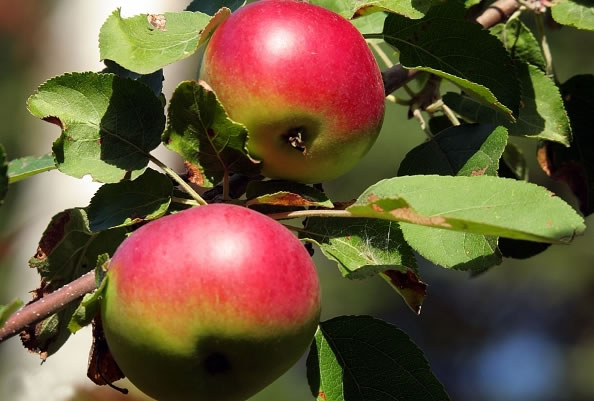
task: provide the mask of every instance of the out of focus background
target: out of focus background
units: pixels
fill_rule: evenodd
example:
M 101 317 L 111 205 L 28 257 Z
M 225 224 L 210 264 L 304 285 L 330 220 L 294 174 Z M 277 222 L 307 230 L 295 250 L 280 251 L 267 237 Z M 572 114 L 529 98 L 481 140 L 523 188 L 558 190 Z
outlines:
M 341 278 L 335 265 L 325 260 L 317 250 L 315 257 L 323 287 L 323 320 L 346 314 L 369 314 L 386 320 L 401 328 L 424 350 L 431 365 L 454 401 L 540 401 L 555 400 L 588 401 L 594 398 L 594 232 L 590 229 L 569 246 L 554 246 L 534 258 L 523 260 L 506 259 L 503 264 L 480 276 L 471 279 L 467 273 L 447 270 L 420 260 L 420 274 L 430 287 L 420 316 L 415 316 L 383 280 L 349 281 Z M 27 98 L 46 79 L 69 71 L 101 70 L 97 35 L 101 24 L 114 9 L 121 7 L 124 16 L 182 10 L 188 1 L 100 1 L 90 2 L 21 0 L 17 2 L 0 1 L 0 139 L 10 158 L 47 153 L 60 131 L 56 126 L 42 122 L 28 114 L 25 104 Z M 51 216 L 69 207 L 86 206 L 99 185 L 87 181 L 74 179 L 53 171 L 10 186 L 5 204 L 0 210 L 0 305 L 16 298 L 29 299 L 28 291 L 38 288 L 38 274 L 26 264 L 35 253 L 38 241 Z M 118 385 L 131 389 L 132 395 L 124 397 L 112 389 L 95 386 L 86 378 L 87 358 L 91 340 L 90 330 L 84 329 L 74 335 L 60 351 L 41 365 L 39 357 L 24 350 L 17 337 L 0 344 L 0 399 L 8 401 L 45 401 L 146 400 L 125 380 Z M 400 162 L 408 150 L 426 140 L 416 121 L 408 120 L 406 108 L 389 104 L 383 131 L 377 144 L 356 169 L 348 175 L 326 185 L 326 190 L 336 199 L 351 199 L 377 180 L 395 175 Z M 558 78 L 562 83 L 574 74 L 594 74 L 594 34 L 567 28 L 548 32 Z M 303 361 L 274 384 L 252 399 L 256 401 L 276 400 L 301 401 L 311 399 Z M 193 58 L 165 68 L 165 94 L 168 99 L 179 80 L 194 78 L 198 61 Z M 549 180 L 533 162 L 530 166 L 531 177 L 538 183 L 546 185 L 575 205 L 566 188 Z M 532 162 L 536 142 L 513 138 Z M 158 157 L 174 162 L 178 159 L 161 149 Z M 594 224 L 591 216 L 586 223 Z

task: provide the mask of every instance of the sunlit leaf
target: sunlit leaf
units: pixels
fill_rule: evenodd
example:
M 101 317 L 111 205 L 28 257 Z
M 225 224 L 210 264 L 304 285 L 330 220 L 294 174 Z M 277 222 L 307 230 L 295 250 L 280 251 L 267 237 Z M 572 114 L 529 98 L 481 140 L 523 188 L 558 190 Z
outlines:
M 448 176 L 406 176 L 383 180 L 367 189 L 354 204 L 346 209 L 355 217 L 366 217 L 386 219 L 408 223 L 443 229 L 479 234 L 529 240 L 540 242 L 566 243 L 572 240 L 574 236 L 582 233 L 585 228 L 583 218 L 569 205 L 546 189 L 531 183 L 483 175 L 474 177 Z
M 79 178 L 89 174 L 98 182 L 118 182 L 126 177 L 134 178 L 142 173 L 149 161 L 149 152 L 159 145 L 160 139 L 165 123 L 165 118 L 161 102 L 147 86 L 137 81 L 121 78 L 112 74 L 86 72 L 65 74 L 46 81 L 27 101 L 29 111 L 35 116 L 58 125 L 62 130 L 62 134 L 54 143 L 52 148 L 58 168 L 61 172 Z

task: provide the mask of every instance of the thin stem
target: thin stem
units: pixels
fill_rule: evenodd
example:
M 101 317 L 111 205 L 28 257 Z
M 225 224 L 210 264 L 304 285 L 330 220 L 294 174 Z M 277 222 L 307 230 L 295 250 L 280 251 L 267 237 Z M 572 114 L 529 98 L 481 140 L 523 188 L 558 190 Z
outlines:
M 414 98 L 417 94 L 406 84 L 405 83 L 402 87 L 408 95 L 412 98 Z
M 199 205 L 197 201 L 193 199 L 189 199 L 177 197 L 173 196 L 172 198 L 171 196 L 171 201 L 175 203 L 186 205 L 197 206 Z
M 442 103 L 442 107 L 441 108 L 444 114 L 450 121 L 454 126 L 458 126 L 461 125 L 461 124 L 459 120 L 451 108 L 444 103 Z
M 343 217 L 345 218 L 354 217 L 351 213 L 345 210 L 299 210 L 301 211 L 283 212 L 270 214 L 267 216 L 277 220 L 281 220 L 298 218 L 313 217 Z
M 383 33 L 365 33 L 361 35 L 366 39 L 384 39 L 384 37 Z
M 369 44 L 380 58 L 387 68 L 390 68 L 394 66 L 394 64 L 387 55 L 381 47 L 375 42 L 369 42 Z
M 95 272 L 91 271 L 47 295 L 23 307 L 10 316 L 2 328 L 0 328 L 0 342 L 12 337 L 18 334 L 28 326 L 35 324 L 59 311 L 70 303 L 79 299 L 96 289 Z
M 149 154 L 150 160 L 160 168 L 172 178 L 191 196 L 196 200 L 199 205 L 207 205 L 207 202 L 186 182 L 174 171 L 167 166 L 155 157 Z
M 549 77 L 553 77 L 553 67 L 552 56 L 546 35 L 544 29 L 544 25 L 542 19 L 542 14 L 535 14 L 536 27 L 540 37 L 540 43 L 543 54 L 546 64 L 546 73 Z

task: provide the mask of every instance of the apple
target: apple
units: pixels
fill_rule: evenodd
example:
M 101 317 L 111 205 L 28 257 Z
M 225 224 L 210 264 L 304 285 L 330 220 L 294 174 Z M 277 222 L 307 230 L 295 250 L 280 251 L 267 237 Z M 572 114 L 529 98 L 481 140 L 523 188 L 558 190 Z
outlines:
M 211 86 L 231 118 L 245 125 L 250 133 L 246 148 L 252 156 L 262 161 L 262 174 L 268 177 L 284 179 L 306 183 L 317 183 L 333 179 L 349 171 L 367 152 L 376 140 L 383 121 L 385 96 L 380 70 L 362 35 L 348 20 L 322 7 L 294 0 L 261 0 L 242 7 L 221 23 L 212 36 L 206 48 L 200 70 L 200 78 Z
M 311 342 L 319 321 L 320 309 L 320 288 L 316 269 L 305 247 L 290 231 L 274 220 L 260 213 L 236 205 L 215 204 L 194 208 L 161 218 L 138 229 L 121 244 L 110 261 L 105 291 L 100 305 L 105 336 L 114 359 L 130 381 L 142 391 L 160 401 L 219 401 L 244 400 L 265 387 L 286 371 L 299 359 Z

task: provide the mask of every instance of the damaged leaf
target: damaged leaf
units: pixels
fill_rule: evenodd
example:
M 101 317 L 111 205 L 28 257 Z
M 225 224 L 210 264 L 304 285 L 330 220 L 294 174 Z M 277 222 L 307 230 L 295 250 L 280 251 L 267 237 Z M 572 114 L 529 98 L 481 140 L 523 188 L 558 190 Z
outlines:
M 367 189 L 348 210 L 354 217 L 380 218 L 402 222 L 401 227 L 405 224 L 416 224 L 436 228 L 479 234 L 554 243 L 566 243 L 571 241 L 575 235 L 581 234 L 585 228 L 583 218 L 569 205 L 546 189 L 531 183 L 483 175 L 474 177 L 450 176 L 406 176 L 383 180 Z
M 265 204 L 279 206 L 293 206 L 302 207 L 315 206 L 319 207 L 332 208 L 333 205 L 329 198 L 322 192 L 310 186 L 303 184 L 288 181 L 276 180 L 271 180 L 267 181 L 253 181 L 247 186 L 246 195 L 247 200 L 246 206 Z
M 34 291 L 34 301 L 39 299 L 72 281 L 95 268 L 99 256 L 105 253 L 112 254 L 125 237 L 127 231 L 121 228 L 108 230 L 98 233 L 91 233 L 85 210 L 77 208 L 64 210 L 53 217 L 41 238 L 36 255 L 29 262 L 30 266 L 36 268 L 42 279 L 40 288 Z M 44 359 L 58 350 L 69 337 L 68 324 L 80 302 L 73 302 L 57 313 L 34 325 L 29 327 L 21 337 L 25 346 L 29 349 L 40 354 Z
M 62 128 L 62 134 L 54 143 L 52 148 L 57 166 L 61 172 L 79 178 L 89 174 L 96 181 L 109 183 L 118 182 L 126 177 L 135 178 L 143 172 L 149 162 L 149 152 L 158 146 L 165 123 L 165 118 L 161 102 L 147 86 L 137 81 L 122 78 L 112 74 L 85 72 L 87 73 L 69 73 L 47 80 L 27 101 L 28 109 L 34 116 L 56 124 Z
M 104 60 L 108 59 L 131 71 L 141 74 L 150 74 L 172 63 L 186 58 L 195 53 L 199 46 L 202 32 L 212 18 L 208 15 L 198 12 L 168 12 L 161 15 L 144 14 L 126 18 L 121 17 L 121 9 L 116 9 L 107 19 L 101 28 L 99 37 L 100 59 Z

